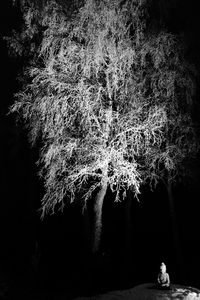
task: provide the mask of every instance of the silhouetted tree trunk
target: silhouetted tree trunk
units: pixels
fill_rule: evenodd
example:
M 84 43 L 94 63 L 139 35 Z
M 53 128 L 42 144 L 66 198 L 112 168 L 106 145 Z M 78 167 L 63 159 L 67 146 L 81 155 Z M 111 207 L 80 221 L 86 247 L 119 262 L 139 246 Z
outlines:
M 183 258 L 181 247 L 180 235 L 178 226 L 177 221 L 176 212 L 174 204 L 174 199 L 172 187 L 172 184 L 169 180 L 167 184 L 167 188 L 169 207 L 171 223 L 171 227 L 173 242 L 174 247 L 175 251 L 175 256 L 177 264 L 179 276 L 182 274 L 182 270 Z
M 82 215 L 82 232 L 83 236 L 84 250 L 88 253 L 90 251 L 91 247 L 91 230 L 90 217 L 90 213 L 88 207 L 84 210 L 84 211 Z
M 125 210 L 126 234 L 126 245 L 127 259 L 130 262 L 131 257 L 132 253 L 132 244 L 133 234 L 132 219 L 131 215 L 132 201 L 133 193 L 132 195 L 130 191 L 128 191 L 125 206 Z

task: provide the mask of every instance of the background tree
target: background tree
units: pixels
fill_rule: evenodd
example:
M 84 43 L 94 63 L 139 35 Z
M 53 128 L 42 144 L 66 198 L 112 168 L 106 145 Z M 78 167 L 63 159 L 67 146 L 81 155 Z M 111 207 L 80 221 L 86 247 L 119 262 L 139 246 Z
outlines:
M 30 131 L 30 138 L 33 145 L 39 137 L 42 143 L 40 162 L 41 168 L 40 175 L 44 178 L 46 192 L 42 201 L 42 217 L 49 212 L 53 213 L 56 207 L 63 209 L 64 205 L 67 201 L 73 201 L 77 193 L 82 193 L 85 207 L 89 198 L 95 196 L 95 233 L 94 250 L 99 247 L 103 201 L 109 186 L 115 196 L 115 201 L 125 198 L 127 190 L 131 190 L 137 199 L 142 184 L 148 184 L 153 188 L 162 179 L 171 182 L 180 174 L 186 160 L 197 152 L 197 141 L 191 117 L 191 110 L 195 88 L 195 70 L 184 58 L 184 45 L 180 38 L 164 31 L 156 32 L 146 26 L 148 5 L 147 1 L 126 1 L 114 0 L 108 1 L 86 0 L 82 6 L 72 9 L 73 13 L 70 17 L 65 8 L 57 2 L 50 0 L 43 6 L 38 7 L 37 2 L 22 1 L 22 11 L 25 23 L 20 33 L 16 33 L 8 40 L 12 50 L 16 53 L 22 54 L 28 52 L 29 60 L 23 78 L 23 85 L 11 110 L 23 118 Z

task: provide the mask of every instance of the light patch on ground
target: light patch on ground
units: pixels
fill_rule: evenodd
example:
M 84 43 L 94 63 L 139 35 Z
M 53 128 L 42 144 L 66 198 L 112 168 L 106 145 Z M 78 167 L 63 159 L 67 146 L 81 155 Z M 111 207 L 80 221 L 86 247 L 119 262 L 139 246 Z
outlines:
M 93 297 L 81 297 L 74 299 L 77 300 L 123 300 L 121 299 L 128 300 L 181 300 L 200 300 L 200 290 L 197 289 L 192 287 L 188 287 L 177 285 L 173 285 L 171 286 L 171 290 L 159 290 L 155 288 L 155 284 L 151 283 L 147 283 L 135 287 L 131 289 L 127 290 L 115 291 L 102 295 L 98 295 Z

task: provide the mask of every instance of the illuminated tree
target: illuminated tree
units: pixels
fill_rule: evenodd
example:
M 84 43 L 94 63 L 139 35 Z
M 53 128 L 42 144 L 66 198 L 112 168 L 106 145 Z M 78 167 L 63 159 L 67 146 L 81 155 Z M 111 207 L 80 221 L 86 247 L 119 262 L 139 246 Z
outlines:
M 147 12 L 147 1 L 143 0 L 126 1 L 118 0 L 86 0 L 83 6 L 74 9 L 71 17 L 62 6 L 52 0 L 39 9 L 35 3 L 23 1 L 23 13 L 25 24 L 22 32 L 16 33 L 8 40 L 12 50 L 20 54 L 25 50 L 30 59 L 24 74 L 24 84 L 11 110 L 13 112 L 18 112 L 28 126 L 32 143 L 41 138 L 43 145 L 40 158 L 41 172 L 45 185 L 45 194 L 42 200 L 42 216 L 59 208 L 63 209 L 66 201 L 73 201 L 78 191 L 83 195 L 85 209 L 88 198 L 95 196 L 94 208 L 96 217 L 94 250 L 99 247 L 103 201 L 109 186 L 115 196 L 115 202 L 125 198 L 127 190 L 131 190 L 137 199 L 142 184 L 149 184 L 153 188 L 160 179 L 174 180 L 180 172 L 185 160 L 196 152 L 196 139 L 190 114 L 190 109 L 195 88 L 193 67 L 184 59 L 184 47 L 180 39 L 167 32 L 152 33 L 146 26 Z

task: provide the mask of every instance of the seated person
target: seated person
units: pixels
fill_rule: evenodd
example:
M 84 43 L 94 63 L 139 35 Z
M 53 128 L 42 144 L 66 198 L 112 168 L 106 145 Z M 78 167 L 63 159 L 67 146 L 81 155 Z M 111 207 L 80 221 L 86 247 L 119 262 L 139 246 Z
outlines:
M 163 262 L 160 267 L 160 273 L 158 275 L 157 281 L 159 288 L 166 289 L 170 289 L 170 282 L 169 275 L 170 274 L 166 273 L 166 266 Z

